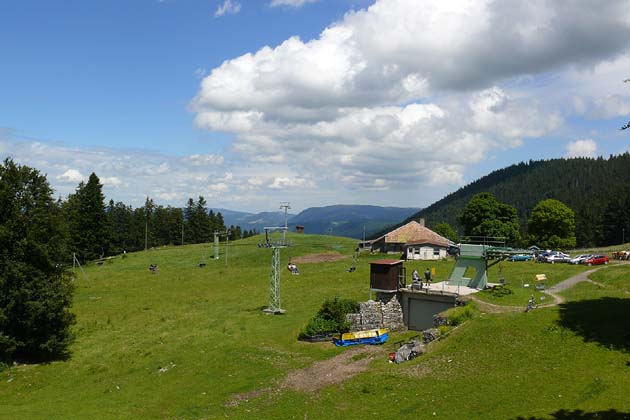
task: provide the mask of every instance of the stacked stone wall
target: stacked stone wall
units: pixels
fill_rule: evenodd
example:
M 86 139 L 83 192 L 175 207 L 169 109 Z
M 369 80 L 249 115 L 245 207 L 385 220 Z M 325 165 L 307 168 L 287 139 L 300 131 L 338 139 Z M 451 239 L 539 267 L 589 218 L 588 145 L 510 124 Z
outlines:
M 386 328 L 392 331 L 401 330 L 405 328 L 403 320 L 403 311 L 400 302 L 400 296 L 396 293 L 376 293 L 376 300 L 372 300 L 359 303 L 359 314 L 347 314 L 347 319 L 351 324 L 351 331 L 357 331 L 381 328 Z

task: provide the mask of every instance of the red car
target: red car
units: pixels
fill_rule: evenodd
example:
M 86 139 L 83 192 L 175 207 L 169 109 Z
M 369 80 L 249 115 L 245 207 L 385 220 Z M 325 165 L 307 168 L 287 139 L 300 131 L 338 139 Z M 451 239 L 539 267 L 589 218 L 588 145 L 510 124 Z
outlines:
M 581 263 L 589 266 L 596 265 L 608 264 L 609 260 L 609 258 L 605 255 L 595 255 L 583 261 Z

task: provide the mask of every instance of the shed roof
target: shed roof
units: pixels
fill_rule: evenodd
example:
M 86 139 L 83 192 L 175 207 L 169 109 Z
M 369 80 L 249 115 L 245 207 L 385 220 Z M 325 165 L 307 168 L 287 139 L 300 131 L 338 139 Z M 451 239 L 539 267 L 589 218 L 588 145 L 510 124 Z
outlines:
M 373 243 L 384 239 L 385 243 L 408 243 L 412 242 L 421 243 L 429 243 L 437 245 L 442 245 L 446 247 L 449 245 L 449 240 L 434 232 L 420 223 L 412 221 L 374 240 Z
M 440 242 L 427 240 L 422 240 L 420 241 L 412 241 L 405 243 L 405 246 L 424 245 L 433 245 L 445 248 L 446 248 L 450 245 Z
M 394 265 L 399 264 L 404 262 L 403 260 L 383 259 L 379 260 L 377 260 L 370 262 L 370 264 L 379 265 Z

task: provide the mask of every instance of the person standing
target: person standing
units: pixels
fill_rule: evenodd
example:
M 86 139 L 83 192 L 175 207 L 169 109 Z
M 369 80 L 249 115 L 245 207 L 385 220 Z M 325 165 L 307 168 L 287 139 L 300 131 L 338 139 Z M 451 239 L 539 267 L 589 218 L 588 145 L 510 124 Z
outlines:
M 412 273 L 412 281 L 413 283 L 417 283 L 419 280 L 419 274 L 417 270 L 415 268 Z
M 427 285 L 428 289 L 429 288 L 432 280 L 431 277 L 431 270 L 427 267 L 424 273 L 425 281 Z

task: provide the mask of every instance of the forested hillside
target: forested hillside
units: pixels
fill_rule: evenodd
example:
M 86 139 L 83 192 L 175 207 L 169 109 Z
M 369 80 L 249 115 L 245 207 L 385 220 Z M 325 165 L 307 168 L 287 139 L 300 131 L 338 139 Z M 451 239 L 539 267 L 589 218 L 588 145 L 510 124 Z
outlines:
M 425 219 L 428 226 L 432 227 L 441 222 L 446 222 L 461 230 L 457 218 L 468 201 L 476 194 L 482 192 L 491 192 L 499 201 L 512 205 L 517 209 L 523 232 L 532 210 L 541 200 L 553 198 L 561 201 L 575 211 L 577 246 L 588 246 L 621 243 L 624 228 L 628 234 L 630 219 L 630 209 L 624 204 L 630 202 L 630 153 L 625 153 L 607 158 L 586 158 L 556 159 L 524 162 L 495 171 L 452 193 L 408 218 L 401 225 L 410 220 Z

